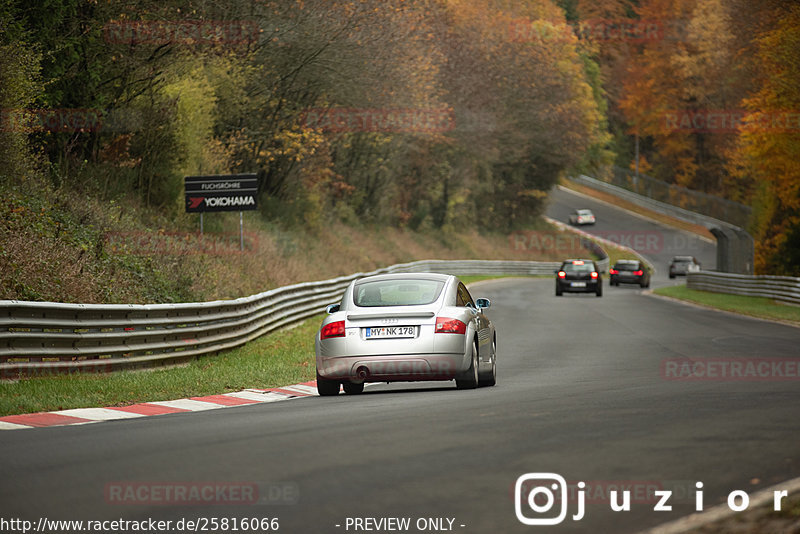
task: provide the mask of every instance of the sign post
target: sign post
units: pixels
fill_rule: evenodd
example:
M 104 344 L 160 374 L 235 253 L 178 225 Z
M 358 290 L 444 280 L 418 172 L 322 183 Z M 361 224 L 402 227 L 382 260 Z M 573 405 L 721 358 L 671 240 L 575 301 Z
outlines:
M 185 197 L 187 213 L 200 213 L 200 222 L 201 236 L 203 232 L 203 216 L 205 212 L 239 211 L 240 233 L 240 250 L 244 250 L 243 231 L 243 211 L 257 210 L 258 177 L 254 172 L 247 174 L 223 175 L 185 176 Z

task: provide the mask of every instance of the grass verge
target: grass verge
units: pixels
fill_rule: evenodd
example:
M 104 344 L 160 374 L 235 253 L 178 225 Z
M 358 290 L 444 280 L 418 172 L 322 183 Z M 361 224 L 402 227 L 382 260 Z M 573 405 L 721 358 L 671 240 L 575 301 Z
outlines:
M 800 307 L 782 304 L 769 298 L 734 295 L 689 289 L 684 285 L 659 288 L 653 291 L 656 295 L 662 295 L 722 310 L 765 319 L 785 321 L 800 326 Z
M 237 391 L 248 388 L 263 388 L 284 386 L 315 379 L 314 338 L 323 316 L 317 316 L 292 329 L 275 332 L 257 339 L 241 347 L 213 356 L 205 356 L 181 366 L 97 375 L 86 374 L 42 377 L 0 383 L 0 415 L 9 415 L 76 408 L 121 406 L 150 401 L 159 401 Z

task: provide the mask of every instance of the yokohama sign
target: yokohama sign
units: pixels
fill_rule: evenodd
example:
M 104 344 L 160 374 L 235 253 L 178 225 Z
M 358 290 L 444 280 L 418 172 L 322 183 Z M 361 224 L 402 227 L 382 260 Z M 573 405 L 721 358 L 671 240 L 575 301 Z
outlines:
M 257 209 L 257 202 L 258 182 L 256 174 L 239 174 L 237 175 L 222 175 L 194 176 L 185 178 L 185 189 L 186 211 L 190 213 L 228 211 L 244 211 Z

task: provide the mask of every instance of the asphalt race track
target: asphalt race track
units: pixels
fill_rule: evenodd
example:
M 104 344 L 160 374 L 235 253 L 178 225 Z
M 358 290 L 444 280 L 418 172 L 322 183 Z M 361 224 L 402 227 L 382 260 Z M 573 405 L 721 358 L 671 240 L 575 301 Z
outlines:
M 685 282 L 680 276 L 672 281 L 668 277 L 668 267 L 673 255 L 694 255 L 705 269 L 714 269 L 716 265 L 716 245 L 694 234 L 663 226 L 643 217 L 627 212 L 564 189 L 557 188 L 552 191 L 547 216 L 568 224 L 569 213 L 576 209 L 590 208 L 597 217 L 597 224 L 581 226 L 581 230 L 633 248 L 647 259 L 654 265 L 656 272 L 651 281 L 651 285 L 655 287 Z
M 662 370 L 664 360 L 678 358 L 800 358 L 800 329 L 714 312 L 647 296 L 637 287 L 604 288 L 604 298 L 583 294 L 555 298 L 552 279 L 509 279 L 480 284 L 472 294 L 493 299 L 489 313 L 498 328 L 498 386 L 458 392 L 453 383 L 420 383 L 370 386 L 362 396 L 312 397 L 285 402 L 74 426 L 0 432 L 1 475 L 0 500 L 4 517 L 66 519 L 278 518 L 283 533 L 327 533 L 358 532 L 347 518 L 410 518 L 413 533 L 419 518 L 450 518 L 428 530 L 473 533 L 518 532 L 634 532 L 693 512 L 693 504 L 683 491 L 702 480 L 706 508 L 724 501 L 731 490 L 751 491 L 800 476 L 800 397 L 797 380 L 725 381 L 686 381 L 667 379 Z M 606 498 L 596 492 L 588 496 L 584 519 L 572 521 L 578 503 L 567 501 L 569 516 L 559 527 L 525 526 L 515 516 L 514 484 L 517 477 L 530 472 L 560 473 L 571 485 L 582 480 L 603 494 L 614 485 L 630 486 L 633 496 L 630 512 L 611 512 Z M 259 485 L 268 503 L 231 505 L 222 494 L 206 505 L 167 505 L 157 502 L 117 503 L 109 489 L 123 484 L 180 485 L 194 483 Z M 549 215 L 562 221 L 574 207 L 591 207 L 599 222 L 587 231 L 628 230 L 664 232 L 665 246 L 648 254 L 658 269 L 652 285 L 667 284 L 666 265 L 679 238 L 690 244 L 687 236 L 607 207 L 557 191 Z M 654 512 L 655 499 L 636 496 L 645 487 L 674 490 L 671 512 Z M 685 251 L 713 268 L 713 246 L 700 240 Z M 536 513 L 525 507 L 526 516 L 537 518 Z

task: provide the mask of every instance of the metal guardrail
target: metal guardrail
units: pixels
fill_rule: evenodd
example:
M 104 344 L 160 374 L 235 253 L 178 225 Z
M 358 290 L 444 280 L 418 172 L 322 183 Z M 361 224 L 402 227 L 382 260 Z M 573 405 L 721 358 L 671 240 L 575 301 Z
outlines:
M 694 272 L 687 275 L 687 288 L 746 296 L 754 296 L 765 297 L 788 303 L 800 305 L 800 278 L 791 277 L 763 275 L 755 276 L 707 271 Z
M 716 268 L 721 271 L 752 275 L 754 266 L 754 247 L 753 238 L 742 228 L 715 218 L 643 196 L 623 188 L 583 175 L 570 178 L 575 182 L 597 190 L 604 191 L 650 210 L 687 222 L 707 227 L 717 239 L 717 263 Z
M 349 283 L 354 279 L 375 274 L 402 272 L 439 272 L 457 275 L 490 274 L 528 275 L 551 274 L 560 264 L 552 262 L 463 260 L 459 261 L 423 260 L 324 281 L 296 284 L 233 300 L 196 303 L 141 305 L 101 305 L 16 301 L 0 301 L 0 378 L 85 371 L 102 372 L 174 363 L 236 347 L 258 337 L 322 313 L 326 305 L 338 301 Z
M 641 173 L 637 175 L 631 170 L 615 166 L 610 177 L 610 183 L 651 199 L 682 208 L 690 211 L 707 215 L 739 227 L 747 227 L 752 215 L 752 207 L 720 197 L 666 182 Z

